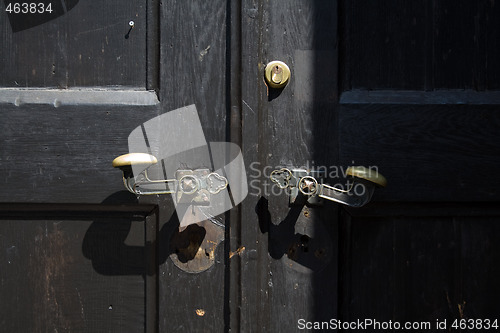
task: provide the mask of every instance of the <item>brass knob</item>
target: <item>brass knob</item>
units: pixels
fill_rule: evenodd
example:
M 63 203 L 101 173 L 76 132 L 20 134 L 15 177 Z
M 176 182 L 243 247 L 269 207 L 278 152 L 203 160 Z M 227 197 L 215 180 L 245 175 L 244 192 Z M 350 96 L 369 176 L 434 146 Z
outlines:
M 265 78 L 268 85 L 272 88 L 277 88 L 277 89 L 285 87 L 290 79 L 291 75 L 290 69 L 284 62 L 278 61 L 272 61 L 266 65 L 265 70 Z

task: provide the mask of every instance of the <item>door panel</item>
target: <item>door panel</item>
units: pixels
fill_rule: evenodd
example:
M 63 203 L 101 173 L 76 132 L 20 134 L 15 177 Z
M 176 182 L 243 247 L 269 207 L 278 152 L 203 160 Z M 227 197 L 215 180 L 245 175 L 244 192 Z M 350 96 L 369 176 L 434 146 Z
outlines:
M 0 321 L 6 331 L 13 332 L 38 332 L 45 331 L 110 332 L 143 331 L 149 318 L 145 314 L 147 298 L 156 296 L 148 292 L 152 286 L 146 286 L 147 277 L 155 270 L 148 258 L 154 256 L 154 248 L 146 245 L 150 237 L 145 224 L 157 225 L 153 206 L 130 205 L 126 208 L 110 204 L 93 205 L 2 204 L 0 208 L 0 261 L 3 268 L 0 273 L 2 304 L 0 311 Z
M 404 1 L 373 1 L 367 4 L 364 0 L 341 1 L 343 26 L 343 60 L 346 66 L 342 67 L 344 75 L 350 78 L 344 82 L 344 90 L 358 89 L 377 90 L 383 89 L 406 90 L 424 90 L 428 91 L 446 89 L 498 90 L 500 86 L 499 82 L 500 68 L 496 62 L 491 60 L 499 57 L 498 41 L 499 27 L 494 23 L 500 14 L 500 8 L 492 1 L 442 1 L 436 2 Z
M 381 321 L 416 322 L 421 321 L 435 323 L 436 319 L 446 320 L 451 324 L 456 318 L 496 318 L 497 309 L 494 298 L 497 288 L 495 281 L 499 274 L 495 264 L 500 254 L 500 249 L 494 240 L 499 228 L 498 204 L 391 204 L 373 204 L 365 209 L 344 211 L 341 226 L 342 237 L 340 242 L 342 261 L 340 265 L 342 284 L 342 302 L 339 318 L 345 321 L 368 318 L 373 318 Z
M 500 162 L 497 150 L 500 140 L 498 132 L 498 70 L 489 60 L 498 53 L 498 47 L 490 38 L 498 33 L 498 27 L 489 23 L 499 17 L 498 9 L 493 3 L 484 1 L 434 2 L 379 2 L 342 1 L 342 77 L 339 114 L 339 150 L 341 164 L 353 163 L 375 167 L 388 178 L 388 187 L 376 192 L 371 206 L 357 210 L 342 210 L 339 235 L 341 284 L 342 289 L 339 318 L 347 321 L 363 318 L 404 322 L 431 322 L 447 319 L 450 326 L 454 319 L 495 317 L 499 307 L 486 290 L 493 292 L 497 289 L 493 281 L 498 275 L 494 263 L 500 252 L 492 240 L 498 232 L 498 176 L 487 170 L 496 169 Z
M 147 11 L 146 1 L 107 1 L 103 3 L 88 1 L 77 1 L 76 5 L 62 15 L 48 22 L 14 33 L 3 7 L 0 28 L 0 35 L 4 36 L 2 40 L 2 65 L 0 69 L 0 86 L 17 88 L 48 87 L 60 88 L 77 87 L 131 86 L 145 88 L 146 80 L 146 45 Z M 12 14 L 13 19 L 22 22 L 47 14 Z M 125 39 L 131 19 L 135 23 L 129 37 Z M 61 0 L 52 2 L 54 7 Z
M 158 68 L 158 58 L 151 46 L 158 35 L 157 19 L 145 2 L 100 4 L 84 1 L 65 1 L 66 7 L 64 15 L 25 29 L 11 27 L 3 6 L 0 21 L 0 63 L 0 113 L 2 117 L 0 124 L 0 184 L 0 231 L 2 276 L 0 322 L 11 332 L 71 331 L 90 332 L 156 332 L 158 324 L 157 251 L 158 217 L 156 205 L 137 203 L 137 198 L 124 190 L 120 172 L 112 168 L 111 162 L 118 154 L 128 153 L 127 138 L 131 130 L 159 114 L 160 106 L 155 91 L 158 81 L 150 74 Z M 135 25 L 126 38 L 131 19 Z
M 6 121 L 0 122 L 0 139 L 2 143 L 2 154 L 0 158 L 0 170 L 3 176 L 2 187 L 0 194 L 0 202 L 11 202 L 100 203 L 112 193 L 123 190 L 123 185 L 120 181 L 120 172 L 111 168 L 111 162 L 117 155 L 128 152 L 127 137 L 131 131 L 145 121 L 157 115 L 157 107 L 80 105 L 55 107 L 51 105 L 26 105 L 19 107 L 12 105 L 2 105 L 1 113 Z
M 386 94 L 387 103 L 357 104 L 351 99 L 349 104 L 342 104 L 340 109 L 339 132 L 342 139 L 340 146 L 340 158 L 343 166 L 354 163 L 378 168 L 380 172 L 391 176 L 387 188 L 375 192 L 376 199 L 387 201 L 496 201 L 500 199 L 497 185 L 500 181 L 499 175 L 490 172 L 500 164 L 500 157 L 497 152 L 500 135 L 498 129 L 500 123 L 496 105 L 468 105 L 450 104 L 445 105 L 427 104 L 391 104 L 391 94 Z M 488 103 L 487 99 L 483 97 L 483 103 Z

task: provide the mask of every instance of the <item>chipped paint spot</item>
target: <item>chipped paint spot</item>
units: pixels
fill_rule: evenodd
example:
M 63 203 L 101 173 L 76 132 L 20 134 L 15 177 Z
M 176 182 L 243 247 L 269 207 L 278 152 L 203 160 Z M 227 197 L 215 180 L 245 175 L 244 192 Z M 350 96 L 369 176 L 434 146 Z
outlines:
M 458 304 L 458 308 L 460 317 L 461 319 L 465 318 L 464 312 L 466 303 L 466 301 L 463 301 L 462 304 Z
M 70 241 L 67 234 L 62 230 L 57 222 L 53 223 L 48 223 L 44 226 L 40 225 L 34 238 L 34 252 L 30 259 L 29 265 L 33 271 L 33 285 L 34 291 L 33 300 L 34 314 L 44 313 L 46 316 L 34 315 L 34 324 L 39 329 L 34 331 L 43 331 L 43 327 L 57 327 L 65 330 L 69 330 L 72 324 L 72 319 L 68 316 L 69 310 L 74 307 L 74 303 L 69 296 L 68 290 L 64 287 L 67 285 L 67 275 L 74 261 L 73 257 L 69 255 L 67 249 L 70 245 Z
M 245 246 L 243 246 L 239 247 L 236 251 L 232 252 L 230 252 L 229 257 L 230 260 L 233 256 L 237 255 L 241 255 L 245 250 Z
M 202 61 L 204 56 L 209 53 L 207 52 L 209 51 L 211 47 L 210 45 L 205 48 L 205 49 L 200 52 L 199 61 Z
M 196 314 L 201 317 L 203 317 L 205 314 L 205 310 L 201 309 L 196 309 Z

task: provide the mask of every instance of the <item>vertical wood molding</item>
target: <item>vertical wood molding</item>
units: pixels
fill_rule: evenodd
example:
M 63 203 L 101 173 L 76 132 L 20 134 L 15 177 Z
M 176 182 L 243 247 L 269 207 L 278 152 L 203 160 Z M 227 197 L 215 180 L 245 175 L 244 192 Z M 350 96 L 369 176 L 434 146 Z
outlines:
M 227 113 L 229 121 L 228 134 L 228 141 L 237 144 L 240 148 L 242 144 L 242 45 L 242 0 L 227 0 L 227 29 L 226 27 L 227 39 L 226 52 L 228 65 L 226 71 L 227 93 L 226 97 L 228 101 L 227 108 Z M 226 270 L 230 270 L 225 275 L 226 279 L 230 279 L 226 283 L 226 290 L 229 286 L 229 297 L 225 316 L 226 330 L 230 332 L 241 332 L 241 307 L 242 297 L 241 290 L 242 286 L 241 279 L 241 256 L 229 259 L 229 253 L 237 250 L 241 245 L 241 225 L 242 221 L 241 210 L 241 204 L 228 211 L 229 221 L 229 226 L 226 230 L 225 244 Z

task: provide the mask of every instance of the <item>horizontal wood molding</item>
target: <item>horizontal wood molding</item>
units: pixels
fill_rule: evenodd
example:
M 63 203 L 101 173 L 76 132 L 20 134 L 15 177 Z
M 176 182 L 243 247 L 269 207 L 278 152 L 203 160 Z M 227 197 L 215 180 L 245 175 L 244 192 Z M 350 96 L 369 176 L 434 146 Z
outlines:
M 341 93 L 340 104 L 419 104 L 423 105 L 456 104 L 496 105 L 500 105 L 500 91 L 484 91 L 480 92 L 471 90 L 454 90 L 432 91 L 391 90 L 352 90 Z
M 152 214 L 157 210 L 157 205 L 147 204 L 134 204 L 130 203 L 122 204 L 91 204 L 67 203 L 0 203 L 0 220 L 9 219 L 27 218 L 31 219 L 44 218 L 68 217 L 77 219 L 80 218 L 102 216 L 108 217 L 133 216 L 144 217 Z
M 353 217 L 493 217 L 500 216 L 500 203 L 496 202 L 406 202 L 372 202 L 364 207 L 355 209 L 348 207 L 344 207 L 344 211 Z
M 0 88 L 0 103 L 6 103 L 18 106 L 26 104 L 48 104 L 57 107 L 65 105 L 137 105 L 146 106 L 159 104 L 158 95 L 153 91 L 128 89 L 96 88 L 49 89 L 25 88 Z

